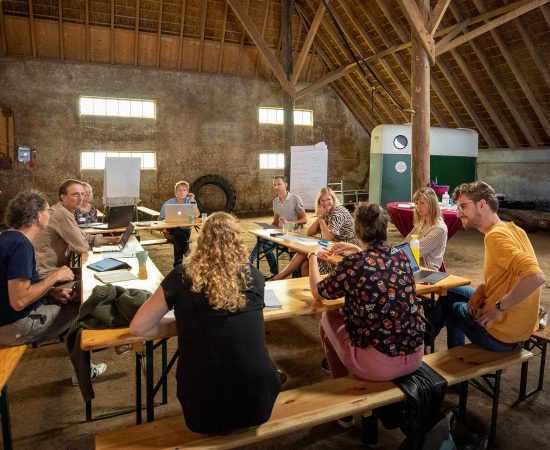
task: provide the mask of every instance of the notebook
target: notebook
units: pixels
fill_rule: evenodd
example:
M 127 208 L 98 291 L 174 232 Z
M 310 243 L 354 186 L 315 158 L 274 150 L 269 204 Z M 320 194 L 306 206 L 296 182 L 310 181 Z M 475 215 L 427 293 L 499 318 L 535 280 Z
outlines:
M 414 275 L 415 283 L 424 283 L 433 284 L 445 278 L 449 275 L 448 273 L 435 271 L 427 269 L 421 269 L 418 265 L 410 247 L 409 243 L 405 243 L 397 246 L 393 249 L 392 253 L 400 250 L 404 252 L 408 258 Z
M 117 252 L 123 250 L 127 243 L 134 230 L 134 226 L 131 222 L 128 223 L 125 231 L 121 238 L 120 244 L 108 244 L 92 248 L 93 252 Z
M 107 284 L 115 282 L 125 281 L 137 279 L 136 275 L 135 275 L 129 271 L 124 269 L 116 270 L 100 273 L 94 273 L 95 278 L 104 283 Z
M 194 205 L 190 204 L 170 204 L 165 206 L 165 223 L 176 222 L 188 222 L 188 215 L 195 215 L 194 209 Z
M 272 289 L 265 289 L 264 292 L 264 298 L 265 308 L 269 309 L 278 308 L 282 308 L 282 303 L 275 293 Z
M 109 207 L 108 218 L 107 223 L 101 224 L 94 223 L 88 224 L 83 224 L 87 227 L 99 229 L 110 229 L 126 227 L 132 220 L 134 216 L 135 209 L 135 205 L 124 205 L 122 206 L 115 206 Z

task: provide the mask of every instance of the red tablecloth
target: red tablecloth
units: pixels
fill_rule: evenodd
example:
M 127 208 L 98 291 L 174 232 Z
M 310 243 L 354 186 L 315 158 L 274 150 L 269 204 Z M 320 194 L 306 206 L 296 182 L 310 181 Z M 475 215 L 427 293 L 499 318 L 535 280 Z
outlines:
M 397 204 L 404 204 L 402 202 L 387 203 L 387 209 L 390 217 L 393 223 L 402 235 L 404 237 L 410 232 L 413 227 L 414 212 L 414 208 L 399 208 Z M 447 226 L 448 232 L 447 241 L 461 228 L 462 224 L 455 210 L 442 210 L 443 219 Z

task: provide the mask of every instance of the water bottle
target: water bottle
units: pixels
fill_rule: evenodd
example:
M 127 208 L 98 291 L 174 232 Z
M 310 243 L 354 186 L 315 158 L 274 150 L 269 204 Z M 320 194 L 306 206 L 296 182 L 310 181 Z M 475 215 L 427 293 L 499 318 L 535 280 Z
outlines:
M 415 258 L 417 264 L 420 265 L 419 252 L 419 244 L 418 235 L 412 235 L 411 238 L 410 245 L 412 253 Z
M 447 191 L 445 191 L 442 196 L 442 207 L 446 208 L 450 206 L 450 197 Z

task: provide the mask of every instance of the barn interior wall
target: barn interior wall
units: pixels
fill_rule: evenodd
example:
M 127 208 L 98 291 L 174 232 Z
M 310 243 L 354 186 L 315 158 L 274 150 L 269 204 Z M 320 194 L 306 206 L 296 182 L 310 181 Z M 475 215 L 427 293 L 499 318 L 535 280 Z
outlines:
M 480 150 L 478 158 L 478 178 L 492 185 L 498 193 L 503 193 L 508 201 L 550 201 L 550 178 L 549 174 L 550 166 L 550 148 L 526 149 L 488 149 Z
M 282 151 L 282 126 L 258 124 L 258 106 L 280 107 L 282 103 L 281 89 L 276 81 L 229 76 L 142 69 L 125 66 L 94 65 L 7 57 L 0 59 L 0 106 L 14 108 L 15 145 L 28 145 L 36 150 L 36 168 L 16 167 L 12 169 L 0 169 L 0 190 L 4 191 L 0 204 L 5 206 L 5 201 L 23 188 L 38 188 L 55 201 L 58 186 L 65 178 L 76 178 L 89 181 L 93 185 L 96 202 L 101 204 L 103 179 L 103 171 L 80 171 L 80 152 L 84 150 L 141 151 L 154 150 L 157 155 L 157 170 L 141 172 L 141 204 L 158 210 L 164 200 L 172 196 L 174 182 L 181 179 L 191 182 L 206 174 L 221 175 L 233 184 L 237 197 L 236 212 L 267 211 L 273 197 L 271 179 L 282 170 L 259 170 L 259 153 Z M 365 188 L 368 171 L 370 137 L 330 87 L 326 87 L 298 101 L 295 107 L 313 110 L 314 127 L 295 126 L 294 145 L 307 145 L 324 140 L 329 148 L 329 182 L 344 180 L 346 188 Z M 157 100 L 157 120 L 96 117 L 79 117 L 79 95 Z

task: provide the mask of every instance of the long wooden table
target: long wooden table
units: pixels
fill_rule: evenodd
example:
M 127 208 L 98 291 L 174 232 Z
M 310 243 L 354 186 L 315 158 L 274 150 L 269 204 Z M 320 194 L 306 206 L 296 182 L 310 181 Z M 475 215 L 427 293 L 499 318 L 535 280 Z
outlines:
M 197 218 L 192 222 L 187 221 L 177 222 L 166 222 L 161 220 L 157 221 L 141 221 L 133 222 L 135 226 L 135 231 L 152 230 L 150 231 L 159 230 L 181 227 L 195 227 L 197 228 L 202 226 L 203 222 L 201 218 Z M 81 227 L 81 231 L 87 234 L 93 235 L 100 234 L 104 234 L 118 232 L 124 232 L 127 227 L 115 228 L 103 228 Z

